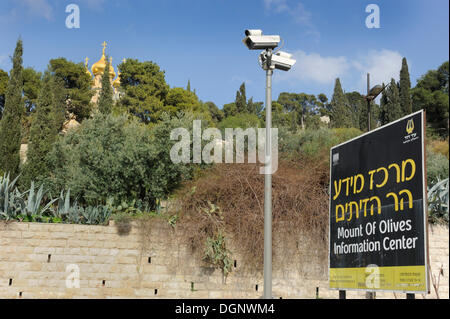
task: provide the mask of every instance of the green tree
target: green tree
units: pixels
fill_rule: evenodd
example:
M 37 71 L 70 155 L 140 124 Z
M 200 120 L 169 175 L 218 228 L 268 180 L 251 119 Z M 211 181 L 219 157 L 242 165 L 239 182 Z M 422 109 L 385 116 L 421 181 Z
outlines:
M 165 111 L 172 111 L 167 109 L 164 103 L 170 87 L 166 84 L 164 71 L 161 71 L 158 65 L 150 61 L 140 62 L 135 59 L 127 59 L 126 62 L 120 64 L 118 67 L 121 73 L 121 87 L 124 93 L 120 101 L 120 106 L 123 110 L 136 117 L 144 123 L 157 122 Z
M 28 116 L 35 109 L 42 85 L 42 74 L 36 71 L 32 68 L 29 67 L 24 69 L 22 74 L 23 76 L 23 95 L 25 107 L 25 114 Z
M 22 40 L 18 39 L 12 60 L 13 66 L 10 74 L 10 78 L 5 96 L 5 104 L 2 118 L 0 122 L 0 168 L 5 172 L 9 172 L 13 178 L 19 174 L 20 158 L 21 132 L 23 108 L 22 94 L 23 90 L 23 83 L 22 76 L 23 68 L 22 64 L 23 46 Z
M 275 127 L 279 128 L 284 127 L 290 127 L 292 120 L 291 118 L 292 114 L 285 111 L 282 105 L 276 101 L 272 101 L 272 126 Z
M 262 112 L 264 109 L 264 103 L 262 102 L 253 102 L 253 97 L 248 100 L 247 105 L 248 113 L 257 115 L 260 119 L 262 116 Z
M 188 80 L 187 89 L 185 89 L 189 92 L 191 92 L 191 87 L 190 80 Z
M 8 84 L 9 80 L 9 77 L 8 73 L 0 69 L 0 120 L 1 120 L 4 107 L 5 103 L 5 98 Z
M 412 89 L 413 110 L 417 111 L 422 109 L 426 110 L 427 121 L 433 130 L 441 136 L 445 137 L 449 135 L 449 97 L 448 93 L 449 81 L 449 62 L 447 61 L 440 66 L 437 70 L 430 70 L 418 80 L 416 87 Z
M 382 125 L 387 124 L 400 118 L 403 116 L 403 109 L 402 111 L 400 96 L 398 86 L 395 80 L 392 78 L 390 83 L 383 92 L 380 102 L 380 121 Z
M 205 102 L 205 104 L 209 111 L 211 115 L 212 120 L 216 123 L 217 123 L 223 120 L 224 116 L 224 112 L 218 108 L 215 104 L 215 103 L 208 101 L 209 102 Z
M 411 88 L 410 75 L 409 73 L 408 66 L 406 58 L 403 58 L 402 63 L 402 67 L 400 73 L 399 91 L 403 115 L 407 115 L 412 113 L 412 109 Z
M 315 96 L 310 94 L 300 93 L 299 96 L 300 108 L 298 114 L 299 115 L 301 128 L 304 129 L 307 127 L 306 122 L 313 123 L 315 122 L 309 119 L 309 117 L 314 117 L 318 114 L 318 109 L 317 100 Z M 314 121 L 317 122 L 317 118 L 316 121 Z
M 54 100 L 52 110 L 52 115 L 55 127 L 59 133 L 62 128 L 64 121 L 65 123 L 66 107 L 66 90 L 64 86 L 64 82 L 59 78 L 55 76 L 51 76 L 51 80 L 50 82 Z
M 343 127 L 353 127 L 353 115 L 347 99 L 343 91 L 339 78 L 337 78 L 335 82 L 334 92 L 332 98 L 330 108 L 331 106 L 331 125 L 336 128 Z
M 98 108 L 99 112 L 103 114 L 110 114 L 114 103 L 113 98 L 113 92 L 110 80 L 110 74 L 109 76 L 110 66 L 109 59 L 107 59 L 106 66 L 102 76 L 101 81 L 102 86 L 98 102 Z
M 239 89 L 236 93 L 235 106 L 236 104 L 237 112 L 239 113 L 243 113 L 248 112 L 247 105 L 246 92 L 245 83 L 246 82 L 242 83 Z
M 242 113 L 243 114 L 238 114 L 234 116 L 226 117 L 223 121 L 218 124 L 219 129 L 223 130 L 222 131 L 222 136 L 226 136 L 224 132 L 225 128 L 241 128 L 245 130 L 247 128 L 255 128 L 260 126 L 260 121 L 258 117 L 254 114 Z
M 223 111 L 225 116 L 226 117 L 234 116 L 239 113 L 238 112 L 236 105 L 233 101 L 232 103 L 225 104 L 223 107 Z
M 24 116 L 22 116 L 22 143 L 28 143 L 31 123 L 32 119 L 31 115 L 35 110 L 38 98 L 42 85 L 42 74 L 29 67 L 24 69 L 22 73 L 23 81 L 23 90 L 24 112 Z
M 58 129 L 55 125 L 54 112 L 55 99 L 53 93 L 52 77 L 48 72 L 44 76 L 42 88 L 38 99 L 30 131 L 30 137 L 27 155 L 27 161 L 23 169 L 24 171 L 24 175 L 21 185 L 29 186 L 32 180 L 36 181 L 40 181 L 47 176 L 50 170 L 46 161 L 46 157 L 52 148 L 52 144 L 57 140 Z
M 64 83 L 65 93 L 65 101 L 67 105 L 67 111 L 76 115 L 78 121 L 81 121 L 89 117 L 91 112 L 92 106 L 90 102 L 93 94 L 91 87 L 91 79 L 86 72 L 85 66 L 81 63 L 76 64 L 76 63 L 69 61 L 64 58 L 50 59 L 50 68 L 52 75 L 58 78 L 58 80 Z
M 200 101 L 199 101 L 197 96 L 192 92 L 179 87 L 175 87 L 170 89 L 167 95 L 166 100 L 166 106 L 171 112 L 174 116 L 176 112 L 183 111 L 198 112 L 202 112 L 206 109 Z
M 212 117 L 207 105 L 203 103 L 199 100 L 197 96 L 194 92 L 190 92 L 182 88 L 171 88 L 168 93 L 166 99 L 166 103 L 164 112 L 170 114 L 168 115 L 174 116 L 180 112 L 187 113 L 191 113 L 207 121 L 209 126 L 213 122 Z
M 299 98 L 298 94 L 284 92 L 279 95 L 277 102 L 281 105 L 282 105 L 283 109 L 284 112 L 290 114 L 290 128 L 292 131 L 296 131 L 298 127 L 299 118 L 299 113 L 301 109 Z
M 345 93 L 352 115 L 352 127 L 358 128 L 362 130 L 367 130 L 367 102 L 362 95 L 358 92 L 354 91 L 355 92 Z

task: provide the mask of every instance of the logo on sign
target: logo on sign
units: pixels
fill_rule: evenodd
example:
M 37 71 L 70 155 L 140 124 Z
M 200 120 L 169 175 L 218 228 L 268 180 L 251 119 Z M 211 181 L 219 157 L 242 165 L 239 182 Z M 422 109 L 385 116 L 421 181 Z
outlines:
M 407 133 L 408 134 L 412 134 L 414 130 L 414 123 L 413 119 L 410 119 L 407 123 L 406 129 Z
M 414 133 L 414 129 L 415 127 L 413 119 L 412 118 L 407 122 L 406 129 L 407 134 L 404 138 L 403 144 L 409 143 L 419 139 L 419 137 L 417 133 Z

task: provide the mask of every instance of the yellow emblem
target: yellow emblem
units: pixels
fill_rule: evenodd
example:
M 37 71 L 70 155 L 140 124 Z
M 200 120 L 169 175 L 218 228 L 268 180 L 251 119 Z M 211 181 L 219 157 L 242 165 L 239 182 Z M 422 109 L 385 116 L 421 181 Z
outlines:
M 414 123 L 413 119 L 411 119 L 407 122 L 406 131 L 409 134 L 413 133 L 414 129 Z

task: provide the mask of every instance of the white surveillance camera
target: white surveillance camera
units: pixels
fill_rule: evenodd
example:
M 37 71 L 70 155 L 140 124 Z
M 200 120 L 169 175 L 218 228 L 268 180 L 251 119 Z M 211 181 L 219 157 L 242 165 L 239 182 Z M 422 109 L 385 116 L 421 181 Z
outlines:
M 246 30 L 245 33 L 246 37 L 243 39 L 243 43 L 251 50 L 269 49 L 273 49 L 277 47 L 280 41 L 280 37 L 276 35 L 262 35 L 262 30 Z
M 296 60 L 292 59 L 292 55 L 288 53 L 281 51 L 279 51 L 271 56 L 270 60 L 270 64 L 271 65 L 267 66 L 267 55 L 266 51 L 263 51 L 260 55 L 259 60 L 261 65 L 266 68 L 277 69 L 281 70 L 286 71 L 290 70 L 292 66 L 296 63 Z
M 296 63 L 296 60 L 292 59 L 292 54 L 287 53 L 282 51 L 278 51 L 277 53 L 273 55 L 271 59 L 272 63 L 273 66 L 277 69 L 281 70 L 286 71 L 290 70 L 292 66 Z
M 262 30 L 256 29 L 252 29 L 250 30 L 246 30 L 245 33 L 246 36 L 262 36 Z

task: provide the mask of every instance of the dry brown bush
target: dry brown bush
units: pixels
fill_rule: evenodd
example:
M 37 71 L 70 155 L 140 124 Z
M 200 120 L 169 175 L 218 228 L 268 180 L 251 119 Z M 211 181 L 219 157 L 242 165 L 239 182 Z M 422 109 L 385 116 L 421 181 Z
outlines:
M 264 218 L 264 176 L 259 173 L 260 166 L 255 164 L 216 164 L 196 180 L 189 183 L 177 194 L 181 204 L 180 220 L 177 224 L 181 225 L 193 249 L 202 253 L 207 237 L 213 237 L 220 231 L 237 246 L 246 266 L 255 269 L 261 269 L 263 264 Z M 329 174 L 326 162 L 306 162 L 301 165 L 292 161 L 280 160 L 278 169 L 272 178 L 273 228 L 273 250 L 274 266 L 278 263 L 285 264 L 297 258 L 310 258 L 314 256 L 326 264 L 327 257 L 328 215 L 328 198 L 327 191 Z M 221 209 L 214 209 L 214 204 Z

